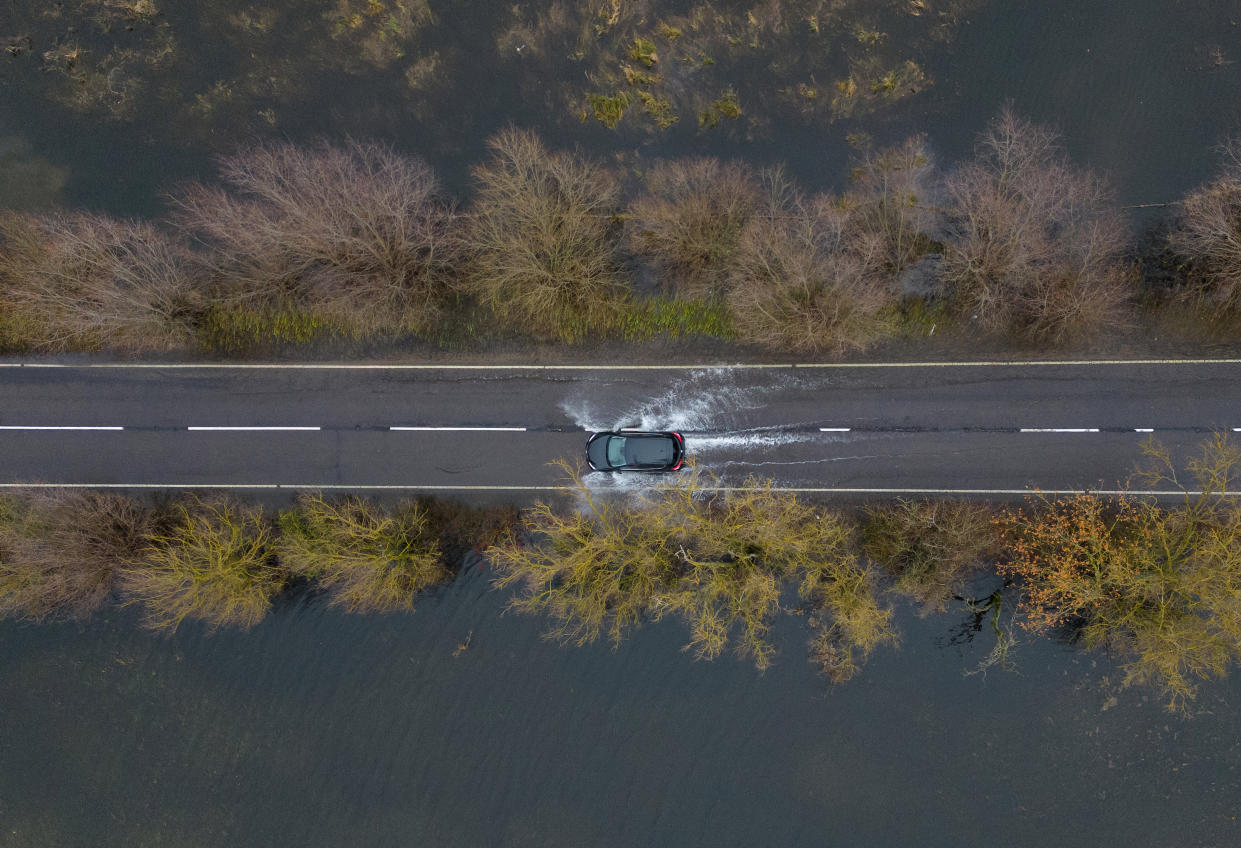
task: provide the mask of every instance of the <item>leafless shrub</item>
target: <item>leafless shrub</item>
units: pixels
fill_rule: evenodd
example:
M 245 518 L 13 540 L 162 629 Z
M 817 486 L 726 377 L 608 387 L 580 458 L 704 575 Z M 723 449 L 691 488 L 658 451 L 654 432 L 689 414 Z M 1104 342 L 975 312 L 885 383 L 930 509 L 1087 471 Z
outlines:
M 952 174 L 945 183 L 950 202 L 950 237 L 942 272 L 948 291 L 961 309 L 975 317 L 984 328 L 1057 343 L 1086 330 L 1097 330 L 1119 322 L 1132 291 L 1132 275 L 1120 259 L 1126 243 L 1124 223 L 1100 178 L 1070 166 L 1053 131 L 1021 119 L 1006 108 L 979 138 L 975 158 Z
M 442 196 L 434 173 L 423 160 L 404 156 L 383 145 L 351 141 L 339 147 L 323 143 L 307 149 L 284 143 L 259 146 L 219 160 L 225 189 L 191 184 L 173 198 L 181 228 L 210 247 L 208 263 L 223 285 L 224 300 L 241 305 L 286 302 L 317 310 L 346 326 L 368 330 L 423 328 L 435 319 L 460 254 L 452 210 Z
M 23 494 L 0 501 L 0 616 L 38 620 L 56 616 L 84 617 L 98 608 L 109 596 L 120 568 L 137 554 L 152 523 L 152 513 L 128 497 L 114 493 L 57 489 Z
M 859 228 L 882 237 L 884 263 L 890 274 L 897 275 L 927 250 L 931 243 L 928 234 L 938 228 L 938 213 L 929 201 L 934 177 L 934 170 L 924 135 L 916 135 L 895 146 L 877 150 L 866 147 L 851 174 L 851 196 L 856 204 Z
M 35 215 L 8 212 L 0 216 L 0 294 L 7 308 L 26 328 L 24 341 L 33 347 L 50 350 L 87 349 L 107 347 L 131 351 L 168 349 L 181 346 L 190 339 L 198 301 L 188 251 L 154 226 L 136 221 L 124 221 L 89 213 Z
M 633 224 L 630 231 L 631 242 L 636 252 L 653 259 L 664 273 L 666 284 L 680 294 L 691 297 L 701 297 L 723 288 L 729 264 L 735 254 L 742 229 L 762 201 L 761 186 L 750 168 L 740 163 L 724 163 L 708 157 L 657 162 L 646 176 L 647 192 L 630 204 L 629 211 Z
M 768 205 L 748 223 L 742 233 L 730 273 L 728 299 L 735 330 L 744 339 L 792 350 L 842 352 L 866 347 L 890 330 L 895 297 L 889 277 L 883 270 L 883 237 L 860 228 L 852 205 L 823 195 L 807 201 L 775 176 Z
M 1224 146 L 1224 167 L 1214 180 L 1189 194 L 1183 201 L 1180 214 L 1170 235 L 1173 250 L 1191 262 L 1195 272 L 1190 277 L 1186 296 L 1204 301 L 1214 307 L 1235 310 L 1241 307 L 1241 138 L 1228 140 Z
M 483 302 L 524 330 L 544 336 L 574 341 L 609 323 L 621 310 L 630 292 L 619 268 L 616 251 L 618 228 L 615 220 L 619 190 L 614 175 L 595 163 L 570 154 L 548 152 L 534 133 L 509 128 L 490 139 L 491 160 L 474 169 L 477 191 L 470 235 L 472 258 L 470 287 Z

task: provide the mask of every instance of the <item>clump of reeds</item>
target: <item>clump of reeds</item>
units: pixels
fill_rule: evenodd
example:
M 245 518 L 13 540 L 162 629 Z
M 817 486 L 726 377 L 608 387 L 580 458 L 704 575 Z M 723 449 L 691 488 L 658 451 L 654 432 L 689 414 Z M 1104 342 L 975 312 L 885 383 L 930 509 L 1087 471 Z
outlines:
M 149 535 L 139 555 L 121 571 L 120 586 L 125 602 L 142 608 L 146 625 L 157 630 L 174 630 L 186 619 L 203 621 L 212 630 L 225 626 L 252 627 L 268 613 L 273 597 L 286 585 L 288 573 L 277 563 L 273 525 L 260 506 L 245 504 L 228 497 L 207 500 L 195 499 L 175 505 L 167 527 Z
M 449 578 L 427 510 L 410 501 L 401 502 L 388 511 L 369 501 L 353 496 L 331 502 L 316 494 L 301 495 L 295 508 L 281 513 L 278 548 L 281 565 L 293 575 L 316 580 L 327 592 L 332 603 L 352 612 L 387 612 L 412 609 L 414 595 Z

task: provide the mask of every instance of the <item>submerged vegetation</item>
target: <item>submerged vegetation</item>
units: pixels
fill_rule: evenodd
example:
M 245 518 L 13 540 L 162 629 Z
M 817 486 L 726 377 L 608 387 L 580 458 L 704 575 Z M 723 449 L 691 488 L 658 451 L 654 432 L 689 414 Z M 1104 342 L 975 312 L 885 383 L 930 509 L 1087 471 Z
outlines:
M 933 84 L 921 66 L 927 55 L 950 44 L 964 15 L 982 5 L 982 0 L 784 0 L 759 4 L 536 0 L 525 3 L 432 4 L 424 0 L 336 0 L 326 4 L 272 3 L 261 6 L 229 0 L 196 5 L 191 13 L 163 0 L 66 0 L 50 5 L 35 0 L 13 0 L 0 27 L 3 84 L 24 86 L 71 117 L 96 121 L 157 124 L 169 137 L 212 144 L 227 125 L 231 136 L 290 131 L 321 92 L 347 86 L 367 92 L 356 106 L 337 107 L 321 117 L 348 128 L 375 106 L 417 118 L 428 134 L 437 132 L 435 115 L 479 121 L 468 106 L 518 100 L 533 119 L 570 126 L 580 121 L 647 134 L 671 131 L 766 133 L 778 122 L 822 123 L 879 110 L 917 94 Z
M 578 474 L 570 472 L 570 486 L 587 508 L 563 513 L 542 502 L 527 512 L 518 535 L 486 552 L 502 576 L 497 585 L 519 588 L 511 606 L 522 611 L 548 613 L 556 623 L 554 636 L 583 645 L 605 634 L 614 645 L 642 621 L 673 617 L 683 619 L 691 635 L 686 648 L 700 658 L 714 659 L 732 642 L 735 653 L 766 669 L 776 651 L 768 635 L 785 589 L 791 584 L 811 611 L 815 656 L 834 679 L 847 679 L 876 646 L 894 640 L 889 611 L 880 608 L 866 564 L 856 555 L 848 522 L 774 489 L 771 483 L 750 479 L 746 490 L 721 494 L 702 486 L 696 473 L 686 481 L 660 485 L 628 503 L 596 498 Z
M 450 573 L 443 564 L 437 540 L 432 532 L 427 511 L 414 503 L 405 501 L 389 512 L 361 498 L 349 497 L 333 503 L 318 495 L 309 494 L 300 497 L 296 508 L 279 514 L 280 537 L 277 546 L 280 563 L 294 576 L 315 580 L 328 592 L 332 602 L 352 612 L 384 612 L 413 609 L 414 595 L 447 579 Z
M 1108 648 L 1124 661 L 1127 683 L 1154 684 L 1166 693 L 1170 707 L 1183 708 L 1195 693 L 1197 681 L 1225 674 L 1241 657 L 1241 506 L 1226 498 L 1241 467 L 1241 449 L 1219 435 L 1203 444 L 1200 456 L 1188 463 L 1189 484 L 1182 483 L 1167 451 L 1151 441 L 1144 449 L 1151 463 L 1143 475 L 1148 481 L 1181 488 L 1187 492 L 1182 506 L 1164 509 L 1132 495 L 1108 499 L 1090 495 L 1045 501 L 1036 511 L 1003 513 L 1005 552 L 1000 572 L 1018 580 L 1023 590 L 1020 611 L 1026 627 L 1035 632 L 1067 627 L 1088 648 Z
M 1014 626 L 1111 653 L 1124 668 L 1124 684 L 1154 687 L 1172 710 L 1189 711 L 1201 681 L 1222 676 L 1241 661 L 1241 505 L 1234 499 L 1241 449 L 1220 435 L 1207 440 L 1182 473 L 1162 446 L 1148 441 L 1139 481 L 1186 493 L 1179 502 L 1163 506 L 1140 493 L 1050 498 L 1034 493 L 1020 506 L 953 500 L 896 500 L 852 508 L 811 503 L 760 478 L 725 488 L 699 472 L 623 495 L 598 493 L 566 462 L 566 502 L 483 509 L 427 497 L 383 505 L 355 496 L 331 499 L 309 492 L 275 515 L 232 497 L 145 502 L 115 493 L 52 489 L 0 497 L 0 617 L 40 620 L 89 615 L 111 599 L 140 608 L 145 626 L 167 632 L 193 620 L 209 629 L 252 626 L 265 618 L 279 594 L 304 586 L 350 613 L 410 611 L 418 595 L 451 580 L 468 550 L 481 551 L 514 610 L 548 617 L 553 639 L 584 646 L 603 637 L 615 647 L 645 623 L 674 619 L 686 629 L 685 651 L 709 661 L 729 651 L 763 670 L 773 663 L 792 621 L 804 622 L 808 660 L 834 682 L 853 677 L 877 648 L 898 644 L 893 597 L 912 600 L 923 615 L 956 611 L 980 629 L 987 618 L 996 644 L 978 668 L 1013 667 Z
M 260 507 L 229 497 L 146 503 L 118 493 L 54 488 L 0 497 L 0 617 L 34 620 L 90 615 L 112 597 L 141 610 L 146 627 L 169 632 L 192 620 L 209 627 L 253 627 L 269 613 L 274 597 L 296 583 L 313 582 L 334 603 L 353 613 L 411 610 L 415 595 L 449 579 L 463 550 L 491 543 L 513 519 L 510 508 L 478 509 L 447 500 L 411 499 L 386 507 L 353 496 L 334 500 L 305 492 L 292 507 L 271 516 Z

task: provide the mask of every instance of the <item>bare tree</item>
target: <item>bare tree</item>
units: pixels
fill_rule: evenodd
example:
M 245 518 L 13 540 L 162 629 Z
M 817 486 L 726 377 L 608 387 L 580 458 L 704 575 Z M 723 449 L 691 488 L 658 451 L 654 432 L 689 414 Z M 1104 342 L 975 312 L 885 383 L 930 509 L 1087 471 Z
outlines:
M 39 620 L 55 616 L 85 617 L 101 606 L 111 593 L 119 571 L 142 547 L 156 515 L 131 499 L 120 494 L 82 490 L 54 489 L 20 494 L 0 501 L 0 616 Z
M 153 225 L 135 221 L 124 221 L 89 213 L 36 215 L 9 213 L 0 215 L 0 293 L 25 330 L 25 341 L 33 347 L 54 350 L 108 347 L 133 351 L 171 349 L 190 341 L 199 302 L 188 252 Z
M 470 287 L 481 300 L 525 330 L 543 336 L 575 340 L 608 325 L 621 311 L 630 293 L 617 259 L 619 189 L 614 175 L 594 162 L 566 153 L 548 151 L 534 133 L 509 128 L 490 139 L 491 160 L 473 169 L 477 190 L 470 234 L 472 261 Z
M 658 161 L 645 177 L 647 192 L 629 205 L 629 216 L 632 223 L 629 233 L 635 251 L 654 260 L 664 273 L 666 286 L 684 295 L 701 297 L 724 288 L 729 263 L 735 255 L 742 229 L 763 200 L 761 185 L 750 168 L 740 163 L 723 163 L 712 157 Z
M 770 201 L 744 228 L 730 273 L 728 301 L 736 330 L 742 338 L 793 350 L 841 352 L 866 347 L 889 330 L 896 299 L 889 276 L 884 270 L 884 241 L 882 235 L 859 228 L 855 208 L 847 202 L 822 195 L 807 201 L 777 175 L 772 176 Z
M 1173 249 L 1190 261 L 1196 273 L 1190 276 L 1189 296 L 1202 299 L 1213 306 L 1234 310 L 1241 306 L 1241 138 L 1227 140 L 1223 147 L 1224 166 L 1214 180 L 1189 194 L 1183 201 L 1180 214 L 1170 235 Z
M 183 230 L 206 245 L 208 266 L 222 283 L 224 300 L 241 305 L 287 301 L 321 311 L 346 325 L 364 330 L 422 328 L 435 320 L 460 255 L 451 206 L 444 200 L 432 169 L 420 159 L 403 156 L 384 145 L 351 141 L 339 147 L 323 143 L 307 149 L 284 143 L 260 146 L 220 159 L 220 174 L 226 187 L 186 186 L 173 197 L 178 222 Z
M 895 146 L 877 150 L 866 147 L 851 173 L 851 196 L 856 204 L 860 229 L 882 236 L 885 265 L 891 274 L 897 275 L 926 252 L 931 243 L 928 234 L 938 228 L 939 213 L 930 202 L 935 174 L 924 135 L 916 135 Z
M 1080 332 L 1114 325 L 1123 319 L 1123 306 L 1133 293 L 1133 275 L 1121 260 L 1126 241 L 1124 223 L 1101 179 L 1070 165 L 1054 132 L 1024 120 L 1006 108 L 979 138 L 975 158 L 946 179 L 946 190 L 949 197 L 950 236 L 942 274 L 949 292 L 961 310 L 977 318 L 982 327 L 1057 343 Z

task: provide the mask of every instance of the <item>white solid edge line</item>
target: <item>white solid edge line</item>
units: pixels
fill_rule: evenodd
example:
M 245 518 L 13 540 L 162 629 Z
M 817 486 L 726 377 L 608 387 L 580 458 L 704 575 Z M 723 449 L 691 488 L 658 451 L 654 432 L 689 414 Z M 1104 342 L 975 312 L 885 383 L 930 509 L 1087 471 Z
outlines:
M 1099 433 L 1099 428 L 1021 428 L 1019 432 L 1026 433 Z
M 322 427 L 316 426 L 189 426 L 185 429 L 189 431 L 320 431 Z
M 388 430 L 395 431 L 473 431 L 496 432 L 527 432 L 527 428 L 523 427 L 483 427 L 461 426 L 391 426 Z
M 206 369 L 261 370 L 512 370 L 552 371 L 597 370 L 679 370 L 800 369 L 899 368 L 1087 366 L 1214 365 L 1240 365 L 1241 359 L 1196 359 L 1069 360 L 998 360 L 919 362 L 806 363 L 719 363 L 638 365 L 628 364 L 434 364 L 420 363 L 399 364 L 299 363 L 76 363 L 0 362 L 0 368 L 92 369 Z
M 819 428 L 820 432 L 850 432 L 851 428 L 843 427 L 845 428 Z
M 66 425 L 0 425 L 0 430 L 27 430 L 44 431 L 51 430 L 58 431 L 62 430 L 85 431 L 119 431 L 124 430 L 124 426 L 88 426 Z
M 332 484 L 239 483 L 235 484 L 207 483 L 35 483 L 0 483 L 0 489 L 44 489 L 67 488 L 102 489 L 245 489 L 316 491 L 336 490 L 353 491 L 373 490 L 418 491 L 540 491 L 571 492 L 577 489 L 572 486 L 524 485 L 454 485 Z M 1198 490 L 1157 490 L 1141 491 L 1114 489 L 1029 489 L 909 488 L 812 487 L 771 487 L 774 491 L 814 494 L 874 494 L 969 495 L 1060 495 L 1093 494 L 1108 496 L 1192 496 L 1204 494 Z M 720 492 L 747 492 L 768 491 L 767 487 L 725 486 L 703 486 L 700 490 Z M 1222 493 L 1226 497 L 1241 497 L 1241 490 Z

